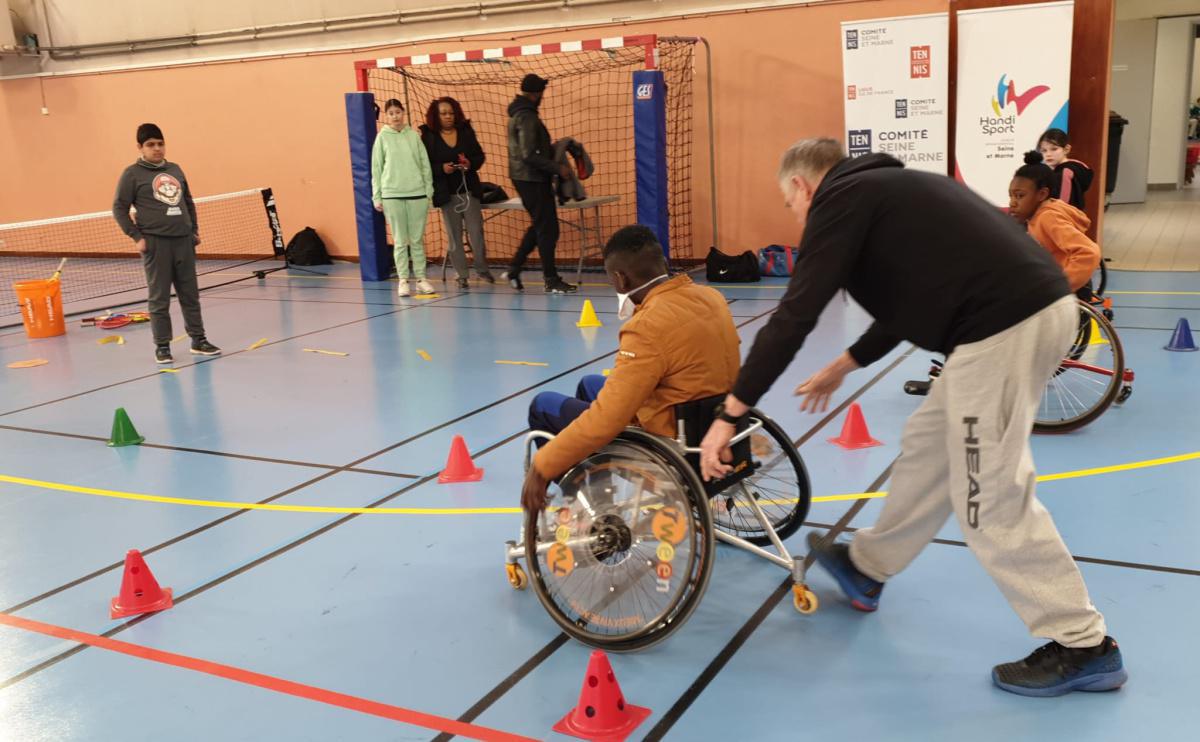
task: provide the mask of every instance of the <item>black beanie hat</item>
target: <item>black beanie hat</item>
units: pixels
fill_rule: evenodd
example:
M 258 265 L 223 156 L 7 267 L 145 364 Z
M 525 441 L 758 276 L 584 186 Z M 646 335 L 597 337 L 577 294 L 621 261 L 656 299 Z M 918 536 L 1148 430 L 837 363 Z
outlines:
M 136 136 L 138 145 L 140 146 L 150 139 L 164 139 L 161 129 L 156 124 L 150 123 L 144 123 L 138 127 Z
M 535 74 L 529 73 L 523 79 L 520 88 L 521 92 L 532 93 L 540 93 L 544 91 L 548 84 L 548 80 L 542 78 Z

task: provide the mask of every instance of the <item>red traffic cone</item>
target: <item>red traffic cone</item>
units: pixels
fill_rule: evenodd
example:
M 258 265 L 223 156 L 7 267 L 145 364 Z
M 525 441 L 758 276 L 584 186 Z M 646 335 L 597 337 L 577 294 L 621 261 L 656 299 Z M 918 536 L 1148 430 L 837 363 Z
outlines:
M 139 551 L 135 549 L 127 552 L 123 579 L 119 595 L 111 600 L 110 609 L 111 618 L 119 618 L 168 609 L 173 606 L 172 588 L 161 588 L 148 567 Z
M 840 437 L 827 439 L 832 443 L 844 448 L 853 450 L 882 445 L 880 441 L 876 440 L 871 437 L 860 406 L 856 403 L 852 403 L 849 408 Z
M 484 471 L 476 467 L 472 460 L 463 437 L 457 434 L 453 439 L 446 466 L 437 479 L 440 484 L 449 483 L 470 482 L 481 481 Z
M 651 714 L 651 709 L 626 704 L 608 659 L 602 650 L 593 650 L 577 706 L 552 728 L 555 732 L 595 742 L 622 742 Z

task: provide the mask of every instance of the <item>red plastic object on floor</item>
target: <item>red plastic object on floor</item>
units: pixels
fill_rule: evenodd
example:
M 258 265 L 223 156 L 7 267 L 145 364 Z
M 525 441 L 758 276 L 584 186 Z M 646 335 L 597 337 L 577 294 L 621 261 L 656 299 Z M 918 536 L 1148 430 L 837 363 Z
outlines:
M 876 440 L 871 437 L 861 409 L 858 403 L 852 403 L 849 408 L 840 437 L 828 439 L 829 441 L 843 448 L 851 450 L 883 445 L 880 441 Z
M 651 713 L 650 709 L 626 703 L 607 657 L 602 650 L 594 650 L 591 656 L 577 707 L 553 727 L 554 732 L 596 742 L 623 742 Z
M 172 588 L 161 588 L 138 550 L 134 549 L 127 552 L 122 583 L 119 595 L 111 600 L 110 609 L 111 618 L 120 618 L 168 609 L 173 606 Z
M 453 440 L 445 469 L 441 473 L 438 478 L 440 484 L 481 481 L 484 471 L 475 466 L 468 451 L 465 441 L 462 436 L 456 435 Z

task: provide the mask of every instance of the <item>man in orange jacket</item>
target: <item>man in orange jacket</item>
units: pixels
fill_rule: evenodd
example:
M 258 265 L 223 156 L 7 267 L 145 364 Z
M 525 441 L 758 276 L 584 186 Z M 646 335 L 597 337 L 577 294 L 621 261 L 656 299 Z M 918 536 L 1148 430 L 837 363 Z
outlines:
M 651 229 L 635 224 L 617 231 L 603 249 L 605 269 L 618 294 L 618 317 L 627 323 L 621 329 L 616 362 L 610 376 L 588 376 L 580 383 L 575 398 L 552 392 L 539 393 L 529 408 L 530 428 L 556 434 L 537 454 L 528 470 L 522 493 L 522 505 L 527 511 L 544 508 L 547 484 L 615 438 L 622 429 L 633 423 L 656 435 L 675 437 L 674 405 L 729 392 L 740 367 L 739 338 L 725 299 L 716 289 L 695 285 L 687 275 L 670 277 L 662 249 Z

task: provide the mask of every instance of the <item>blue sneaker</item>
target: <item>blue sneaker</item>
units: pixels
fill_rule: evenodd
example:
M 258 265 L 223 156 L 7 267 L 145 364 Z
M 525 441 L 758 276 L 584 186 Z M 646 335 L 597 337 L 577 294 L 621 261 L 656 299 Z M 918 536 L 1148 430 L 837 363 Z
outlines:
M 870 612 L 877 610 L 884 583 L 873 580 L 857 570 L 850 559 L 848 545 L 844 543 L 822 544 L 823 537 L 814 532 L 807 534 L 807 544 L 816 561 L 835 578 L 841 589 L 850 600 L 852 606 L 859 611 Z
M 1114 690 L 1126 683 L 1127 675 L 1118 645 L 1111 637 L 1106 637 L 1100 645 L 1090 648 L 1067 648 L 1056 642 L 1051 642 L 1037 649 L 1022 661 L 997 665 L 992 672 L 993 683 L 1001 689 L 1020 695 L 1038 697 L 1051 697 L 1064 695 L 1073 691 L 1097 692 Z

